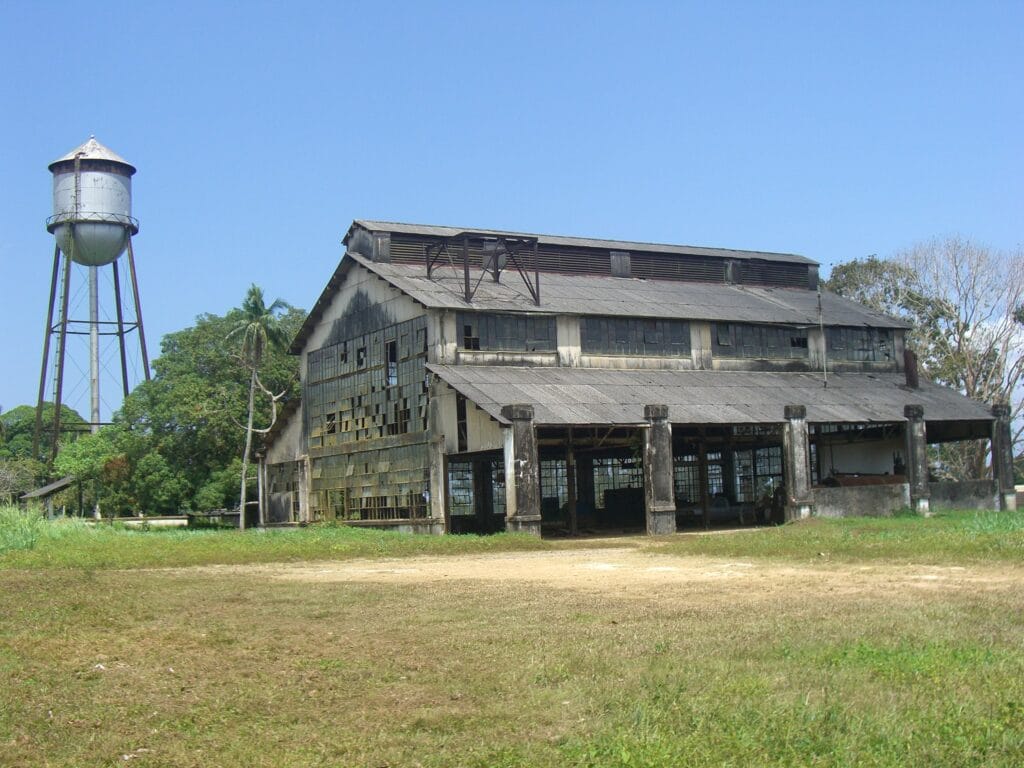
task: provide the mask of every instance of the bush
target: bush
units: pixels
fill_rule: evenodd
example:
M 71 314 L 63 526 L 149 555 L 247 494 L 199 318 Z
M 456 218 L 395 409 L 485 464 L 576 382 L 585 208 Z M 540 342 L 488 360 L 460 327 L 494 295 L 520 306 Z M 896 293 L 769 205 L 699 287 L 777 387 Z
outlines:
M 34 548 L 41 535 L 46 522 L 40 510 L 36 509 L 23 510 L 13 506 L 0 506 L 0 554 L 10 550 L 30 550 Z

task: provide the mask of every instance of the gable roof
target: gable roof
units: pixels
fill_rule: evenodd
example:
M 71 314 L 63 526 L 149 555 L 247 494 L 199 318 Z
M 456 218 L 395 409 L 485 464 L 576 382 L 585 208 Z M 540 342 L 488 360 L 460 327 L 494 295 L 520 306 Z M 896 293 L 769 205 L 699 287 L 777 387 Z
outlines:
M 719 283 L 693 283 L 581 274 L 541 273 L 541 304 L 537 307 L 518 274 L 510 271 L 503 274 L 501 282 L 495 283 L 478 268 L 470 270 L 471 285 L 478 285 L 472 302 L 464 301 L 464 273 L 446 266 L 436 269 L 429 279 L 422 265 L 372 262 L 359 254 L 349 253 L 345 256 L 375 274 L 427 307 L 499 312 L 531 312 L 552 314 L 628 316 L 756 323 L 774 323 L 807 326 L 818 324 L 818 293 L 807 289 L 779 288 Z M 894 328 L 909 327 L 906 323 L 829 292 L 821 291 L 823 320 L 826 325 L 868 326 Z
M 818 324 L 818 294 L 813 290 L 718 283 L 690 283 L 674 280 L 653 280 L 596 275 L 543 272 L 541 278 L 541 306 L 536 307 L 517 274 L 508 271 L 500 284 L 484 279 L 479 268 L 471 268 L 471 282 L 479 287 L 472 303 L 464 301 L 462 272 L 441 266 L 428 279 L 424 265 L 374 262 L 353 251 L 346 251 L 289 348 L 290 353 L 299 354 L 347 272 L 355 265 L 365 268 L 426 307 L 484 311 L 590 315 L 608 315 L 789 324 L 809 326 Z M 817 263 L 799 255 L 679 246 L 505 232 L 497 230 L 471 230 L 483 234 L 537 237 L 540 243 L 729 258 L 766 259 L 811 264 Z M 824 324 L 888 328 L 910 328 L 907 323 L 823 290 L 821 296 Z M 364 220 L 354 220 L 345 237 L 346 244 L 356 228 L 437 238 L 453 237 L 467 230 L 457 228 Z

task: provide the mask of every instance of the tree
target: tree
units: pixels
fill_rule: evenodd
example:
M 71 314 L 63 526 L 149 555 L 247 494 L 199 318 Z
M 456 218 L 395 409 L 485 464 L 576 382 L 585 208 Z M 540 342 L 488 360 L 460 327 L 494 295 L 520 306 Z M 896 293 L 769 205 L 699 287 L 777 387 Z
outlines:
M 36 407 L 32 405 L 21 405 L 0 414 L 0 458 L 34 458 L 32 454 Z M 62 434 L 60 444 L 65 446 L 86 432 L 86 422 L 76 411 L 62 403 L 61 410 Z M 42 409 L 43 433 L 41 437 L 44 445 L 48 445 L 51 439 L 52 431 L 54 406 L 53 402 L 44 402 Z
M 238 470 L 233 471 L 234 488 L 225 495 L 223 477 L 228 467 L 238 467 L 244 444 L 250 373 L 239 361 L 237 345 L 227 337 L 243 321 L 243 310 L 236 308 L 224 315 L 204 314 L 197 317 L 194 326 L 163 336 L 160 356 L 153 362 L 154 379 L 139 385 L 126 399 L 114 421 L 126 428 L 119 441 L 134 474 L 139 461 L 148 453 L 159 452 L 173 476 L 183 480 L 181 506 L 192 509 L 209 509 L 235 505 L 239 500 Z M 272 345 L 264 350 L 258 380 L 275 391 L 289 390 L 298 378 L 298 359 Z M 304 311 L 291 308 L 277 319 L 284 337 L 295 335 L 305 318 Z M 256 398 L 254 421 L 262 423 L 272 418 L 273 406 L 263 398 Z M 118 487 L 124 498 L 137 495 L 138 486 L 126 481 Z M 104 492 L 109 496 L 114 490 L 108 486 Z
M 245 432 L 245 445 L 242 456 L 240 491 L 240 528 L 244 529 L 249 459 L 251 455 L 256 391 L 257 387 L 270 398 L 272 410 L 271 428 L 276 420 L 276 405 L 282 395 L 275 396 L 260 382 L 258 374 L 265 353 L 269 347 L 280 348 L 286 344 L 286 338 L 280 323 L 280 315 L 288 309 L 288 305 L 280 299 L 275 300 L 270 306 L 266 306 L 262 290 L 252 283 L 242 304 L 242 314 L 226 338 L 241 338 L 241 362 L 250 372 L 247 417 Z
M 199 315 L 192 326 L 163 336 L 160 355 L 153 363 L 153 380 L 139 384 L 125 399 L 112 424 L 101 429 L 96 435 L 83 435 L 78 444 L 64 446 L 57 458 L 57 470 L 90 481 L 82 484 L 87 504 L 101 503 L 104 514 L 175 513 L 182 509 L 213 509 L 238 503 L 240 458 L 243 447 L 250 377 L 248 369 L 239 364 L 237 345 L 227 338 L 243 317 L 243 311 L 236 307 L 224 315 L 208 314 Z M 265 348 L 259 373 L 259 381 L 277 392 L 290 389 L 298 377 L 298 359 L 278 347 Z M 291 338 L 304 321 L 305 312 L 291 308 L 278 319 L 284 336 Z M 272 418 L 274 406 L 257 396 L 254 420 L 260 424 Z M 34 409 L 29 409 L 27 444 L 29 451 Z M 227 484 L 228 472 L 236 481 Z
M 21 494 L 33 489 L 36 485 L 36 479 L 43 470 L 43 465 L 31 458 L 0 458 L 0 504 L 13 504 Z
M 882 261 L 872 256 L 863 261 L 855 260 L 835 267 L 825 287 L 912 323 L 907 344 L 918 354 L 923 376 L 952 387 L 971 398 L 984 403 L 1003 402 L 1011 404 L 1015 445 L 1021 441 L 1022 386 L 1024 382 L 1024 253 L 996 251 L 956 235 L 919 244 Z M 951 478 L 979 478 L 987 475 L 987 441 L 942 446 L 940 465 Z

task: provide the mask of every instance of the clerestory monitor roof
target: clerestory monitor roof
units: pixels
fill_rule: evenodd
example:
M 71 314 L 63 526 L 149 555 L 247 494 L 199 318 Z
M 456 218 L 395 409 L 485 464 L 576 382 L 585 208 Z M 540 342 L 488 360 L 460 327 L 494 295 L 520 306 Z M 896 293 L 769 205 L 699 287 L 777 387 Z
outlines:
M 432 225 L 425 225 L 356 219 L 345 238 L 346 243 L 354 227 L 361 227 L 372 232 L 385 232 L 441 239 L 453 238 L 467 231 L 483 235 L 536 238 L 539 244 L 557 246 L 671 254 L 704 256 L 727 259 L 756 259 L 814 265 L 818 262 L 797 254 L 678 245 L 527 233 L 508 231 Z

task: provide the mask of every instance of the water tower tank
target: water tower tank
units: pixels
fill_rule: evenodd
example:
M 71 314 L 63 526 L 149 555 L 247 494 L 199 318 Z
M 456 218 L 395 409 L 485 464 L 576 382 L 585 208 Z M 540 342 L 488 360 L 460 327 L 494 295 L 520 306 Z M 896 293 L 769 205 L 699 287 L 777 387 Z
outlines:
M 63 253 L 77 263 L 88 266 L 101 266 L 115 261 L 125 249 L 129 237 L 138 232 L 138 223 L 131 215 L 131 177 L 137 169 L 91 136 L 88 141 L 47 166 L 53 175 L 53 214 L 47 221 L 47 230 L 54 234 Z

